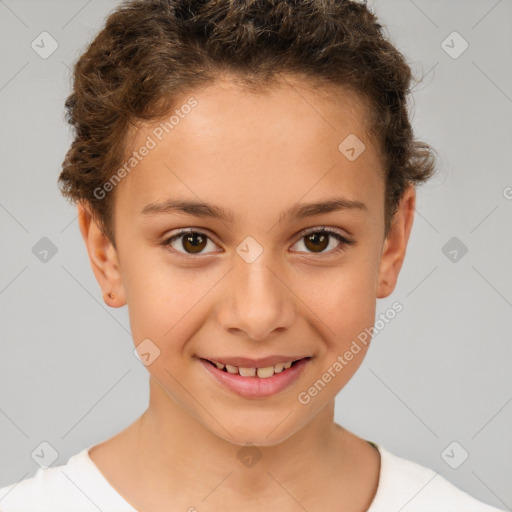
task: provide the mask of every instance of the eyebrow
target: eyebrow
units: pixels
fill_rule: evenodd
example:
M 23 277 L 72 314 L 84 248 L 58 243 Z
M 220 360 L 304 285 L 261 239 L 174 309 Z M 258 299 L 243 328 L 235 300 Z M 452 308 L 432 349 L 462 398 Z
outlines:
M 209 217 L 224 221 L 232 222 L 234 217 L 233 212 L 205 202 L 174 199 L 171 199 L 161 202 L 150 203 L 143 208 L 141 212 L 144 215 L 164 214 L 173 213 L 182 213 L 199 217 Z M 309 203 L 300 203 L 293 206 L 282 213 L 279 218 L 279 222 L 288 217 L 297 218 L 305 218 L 336 211 L 351 210 L 358 210 L 364 212 L 368 211 L 367 206 L 363 203 L 357 200 L 352 200 L 344 198 L 333 198 L 327 200 Z

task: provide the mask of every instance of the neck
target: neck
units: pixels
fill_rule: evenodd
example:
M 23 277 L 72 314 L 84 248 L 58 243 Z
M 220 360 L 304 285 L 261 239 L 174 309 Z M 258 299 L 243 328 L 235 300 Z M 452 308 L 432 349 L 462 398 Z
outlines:
M 125 443 L 127 460 L 131 461 L 137 473 L 136 480 L 142 488 L 151 489 L 153 495 L 173 497 L 176 504 L 176 495 L 187 496 L 183 505 L 200 504 L 202 499 L 215 509 L 234 510 L 236 505 L 248 510 L 253 506 L 257 510 L 263 503 L 273 508 L 292 509 L 299 504 L 308 509 L 307 504 L 316 508 L 322 495 L 331 497 L 334 493 L 347 505 L 353 501 L 354 509 L 369 505 L 373 497 L 378 479 L 378 466 L 365 482 L 362 477 L 375 459 L 375 451 L 370 445 L 334 423 L 334 399 L 308 423 L 280 443 L 272 446 L 237 445 L 217 436 L 188 414 L 168 396 L 158 383 L 150 379 L 150 404 L 145 413 L 133 424 Z

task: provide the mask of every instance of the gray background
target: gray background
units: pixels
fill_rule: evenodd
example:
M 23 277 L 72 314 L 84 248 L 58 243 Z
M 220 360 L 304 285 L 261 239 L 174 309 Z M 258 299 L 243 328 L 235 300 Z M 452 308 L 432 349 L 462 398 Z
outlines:
M 369 3 L 383 21 L 394 43 L 406 55 L 416 75 L 427 75 L 416 89 L 411 107 L 416 134 L 434 146 L 440 154 L 438 177 L 418 189 L 418 208 L 407 255 L 397 288 L 390 298 L 378 301 L 378 314 L 399 300 L 405 309 L 377 335 L 362 368 L 337 398 L 336 420 L 359 435 L 379 443 L 396 454 L 429 466 L 475 497 L 501 508 L 512 508 L 512 380 L 510 371 L 512 308 L 511 164 L 512 100 L 512 1 L 377 0 Z M 64 101 L 70 90 L 70 67 L 102 25 L 103 17 L 118 4 L 114 1 L 54 1 L 0 0 L 1 65 L 0 69 L 1 149 L 0 219 L 1 223 L 0 284 L 1 332 L 0 387 L 0 487 L 35 474 L 38 467 L 30 455 L 45 440 L 59 453 L 53 466 L 64 464 L 71 455 L 122 430 L 145 410 L 148 400 L 148 373 L 134 356 L 126 308 L 110 309 L 104 303 L 90 267 L 77 224 L 75 209 L 61 198 L 56 182 L 71 136 L 64 119 Z M 44 60 L 30 46 L 43 30 L 49 32 L 60 46 Z M 43 262 L 31 250 L 45 236 L 57 247 L 57 253 Z M 458 442 L 448 460 L 454 465 L 467 450 L 469 458 L 455 470 L 441 454 L 452 441 Z M 456 30 L 470 45 L 457 59 L 447 54 L 446 45 L 455 53 L 462 48 L 460 39 L 445 39 Z M 442 249 L 455 236 L 456 261 L 450 247 Z M 462 243 L 468 250 L 461 258 Z

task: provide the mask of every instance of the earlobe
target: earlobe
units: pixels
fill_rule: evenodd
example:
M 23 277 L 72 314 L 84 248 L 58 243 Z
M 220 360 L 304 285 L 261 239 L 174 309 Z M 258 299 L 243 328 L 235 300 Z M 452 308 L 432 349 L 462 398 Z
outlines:
M 406 250 L 414 218 L 416 195 L 414 187 L 411 184 L 404 193 L 394 216 L 392 222 L 387 238 L 384 242 L 376 286 L 376 298 L 384 298 L 390 295 L 394 289 L 396 285 L 401 267 L 405 258 Z
M 81 234 L 86 246 L 92 270 L 102 291 L 104 300 L 106 304 L 112 307 L 120 307 L 126 304 L 123 284 L 116 250 L 108 238 L 103 232 L 92 213 L 90 206 L 83 202 L 77 203 L 78 219 Z

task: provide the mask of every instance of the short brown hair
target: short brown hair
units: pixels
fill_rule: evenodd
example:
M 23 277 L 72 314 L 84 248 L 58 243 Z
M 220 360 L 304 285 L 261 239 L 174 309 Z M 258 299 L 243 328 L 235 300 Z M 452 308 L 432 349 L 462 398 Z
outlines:
M 253 90 L 270 85 L 282 72 L 302 77 L 312 83 L 341 86 L 365 99 L 371 113 L 369 126 L 382 153 L 386 179 L 385 206 L 386 235 L 399 202 L 408 185 L 424 182 L 433 174 L 435 167 L 434 151 L 427 143 L 414 139 L 406 103 L 411 90 L 412 72 L 404 57 L 385 36 L 381 25 L 365 3 L 348 0 L 126 0 L 108 16 L 104 26 L 74 66 L 73 91 L 66 100 L 66 120 L 74 127 L 74 139 L 65 157 L 59 179 L 60 191 L 69 199 L 88 203 L 106 235 L 115 246 L 113 223 L 113 193 L 99 200 L 93 192 L 106 183 L 124 159 L 128 129 L 139 121 L 159 120 L 174 106 L 177 96 L 214 82 L 223 73 L 228 73 Z

